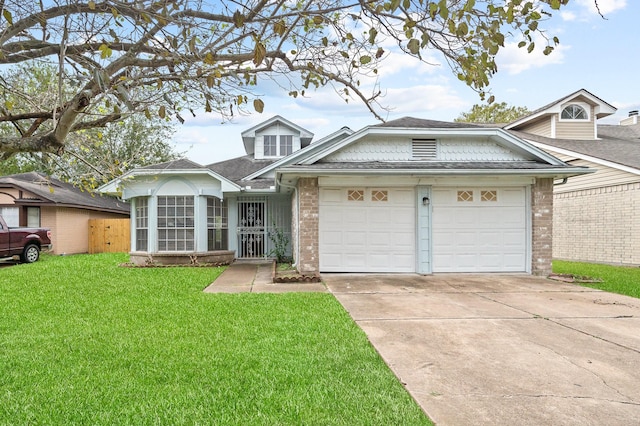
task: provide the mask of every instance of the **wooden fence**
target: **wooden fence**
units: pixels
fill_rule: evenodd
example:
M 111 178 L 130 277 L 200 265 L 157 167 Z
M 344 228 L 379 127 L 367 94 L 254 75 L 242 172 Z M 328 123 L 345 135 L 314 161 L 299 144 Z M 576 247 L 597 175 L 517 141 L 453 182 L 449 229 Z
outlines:
M 128 253 L 130 250 L 130 219 L 89 219 L 89 253 L 103 253 L 124 252 Z

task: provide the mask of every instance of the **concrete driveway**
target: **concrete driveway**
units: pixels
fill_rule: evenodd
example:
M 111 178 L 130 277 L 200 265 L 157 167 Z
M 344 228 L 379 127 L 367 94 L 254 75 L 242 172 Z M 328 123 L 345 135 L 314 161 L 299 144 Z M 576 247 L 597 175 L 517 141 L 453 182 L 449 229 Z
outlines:
M 322 274 L 328 287 L 367 335 L 382 357 L 431 419 L 439 425 L 640 425 L 640 300 L 540 278 L 522 275 L 439 275 L 433 276 L 399 275 Z

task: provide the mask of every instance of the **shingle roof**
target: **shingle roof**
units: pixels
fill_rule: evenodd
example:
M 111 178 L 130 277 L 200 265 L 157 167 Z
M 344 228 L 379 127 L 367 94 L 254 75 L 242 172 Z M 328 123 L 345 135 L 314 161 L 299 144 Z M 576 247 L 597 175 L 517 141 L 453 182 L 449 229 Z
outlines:
M 38 198 L 25 198 L 17 200 L 19 203 L 42 204 L 46 205 L 51 204 L 55 205 L 121 213 L 129 213 L 129 204 L 113 197 L 102 195 L 81 190 L 72 185 L 36 172 L 25 173 L 5 176 L 0 178 L 0 187 L 8 187 L 19 188 L 34 194 Z
M 191 169 L 202 169 L 204 166 L 201 165 L 185 158 L 180 158 L 182 159 L 172 160 L 167 162 L 155 164 L 143 167 L 141 169 L 159 170 L 174 169 L 184 170 Z
M 525 132 L 511 131 L 510 132 L 521 138 L 585 155 L 631 167 L 640 169 L 640 140 L 638 137 L 626 139 L 621 139 L 612 136 L 615 135 L 622 136 L 623 134 L 632 135 L 640 131 L 640 125 L 637 130 L 631 129 L 620 129 L 623 127 L 635 127 L 633 126 L 608 126 L 604 129 L 598 126 L 598 134 L 601 139 L 595 140 L 579 140 L 557 139 L 544 137 Z M 618 129 L 613 129 L 610 127 L 621 127 Z
M 224 177 L 241 186 L 249 185 L 253 188 L 267 188 L 275 183 L 272 179 L 254 179 L 250 181 L 242 181 L 243 178 L 273 163 L 278 160 L 273 159 L 267 160 L 255 160 L 252 154 L 215 163 L 209 164 L 206 167 Z
M 476 124 L 453 122 L 447 122 L 434 120 L 422 119 L 411 117 L 405 117 L 393 120 L 372 126 L 373 127 L 409 128 L 435 128 L 439 129 L 460 128 L 476 128 L 481 127 Z
M 303 170 L 308 168 L 313 169 L 336 170 L 439 170 L 445 171 L 448 170 L 526 170 L 557 169 L 561 170 L 568 167 L 568 164 L 552 165 L 546 163 L 531 161 L 487 162 L 453 162 L 423 161 L 401 162 L 382 162 L 373 161 L 369 162 L 337 162 L 317 163 L 310 165 L 291 165 L 286 167 L 286 169 L 298 169 Z

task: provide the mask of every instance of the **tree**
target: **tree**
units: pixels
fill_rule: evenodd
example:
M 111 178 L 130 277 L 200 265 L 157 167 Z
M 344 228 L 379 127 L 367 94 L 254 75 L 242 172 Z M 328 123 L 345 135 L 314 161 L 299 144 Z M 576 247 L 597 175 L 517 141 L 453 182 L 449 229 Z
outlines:
M 457 77 L 485 97 L 490 78 L 496 71 L 495 56 L 509 37 L 516 37 L 529 52 L 535 49 L 534 36 L 539 33 L 546 37 L 545 54 L 550 54 L 559 39 L 547 36 L 540 24 L 569 0 L 522 1 L 474 0 L 447 1 L 405 0 L 219 0 L 115 0 L 36 1 L 3 0 L 0 34 L 0 64 L 7 66 L 30 63 L 56 64 L 58 85 L 48 106 L 33 103 L 33 94 L 0 81 L 0 92 L 16 101 L 0 100 L 0 122 L 11 124 L 15 134 L 0 138 L 0 151 L 8 155 L 18 152 L 46 152 L 60 154 L 65 150 L 69 133 L 103 126 L 135 114 L 183 120 L 182 114 L 202 109 L 226 117 L 252 108 L 261 113 L 264 106 L 256 87 L 262 77 L 276 79 L 293 98 L 311 88 L 334 84 L 345 99 L 354 97 L 363 101 L 378 118 L 380 89 L 365 94 L 359 83 L 363 77 L 375 75 L 378 63 L 385 58 L 384 43 L 392 40 L 407 54 L 421 59 L 423 51 L 436 50 L 442 54 Z
M 175 129 L 170 121 L 155 116 L 149 119 L 139 115 L 127 115 L 119 121 L 105 124 L 102 128 L 86 129 L 71 133 L 67 138 L 65 151 L 58 156 L 47 152 L 19 153 L 0 163 L 0 174 L 8 174 L 38 171 L 49 174 L 87 189 L 91 189 L 124 173 L 133 168 L 166 161 L 180 157 L 180 153 L 174 151 L 170 141 Z M 59 89 L 56 68 L 42 63 L 32 67 L 21 63 L 18 67 L 1 74 L 1 79 L 7 87 L 20 87 L 23 94 L 28 94 L 29 106 L 42 109 L 51 104 L 51 100 Z M 11 93 L 4 93 L 5 106 L 16 103 L 14 110 L 25 110 L 24 105 Z M 16 130 L 11 123 L 0 123 L 0 135 L 10 134 Z M 71 93 L 73 88 L 65 84 L 59 88 L 65 93 Z
M 474 104 L 470 111 L 461 113 L 454 121 L 458 122 L 481 123 L 488 123 L 492 124 L 499 123 L 508 123 L 526 115 L 530 112 L 527 107 L 511 106 L 504 102 L 496 103 L 480 105 Z

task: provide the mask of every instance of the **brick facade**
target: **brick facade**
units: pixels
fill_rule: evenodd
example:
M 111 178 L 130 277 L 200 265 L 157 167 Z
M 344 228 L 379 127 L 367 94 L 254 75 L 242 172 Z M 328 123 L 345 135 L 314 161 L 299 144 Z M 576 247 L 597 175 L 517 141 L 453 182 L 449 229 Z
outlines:
M 299 271 L 302 273 L 311 273 L 319 271 L 319 191 L 317 178 L 300 178 L 298 181 L 298 201 L 299 205 L 298 232 L 298 238 L 299 244 L 298 249 L 299 259 L 296 259 Z
M 559 259 L 635 266 L 640 265 L 640 222 L 637 217 L 640 210 L 640 183 L 632 183 L 554 194 L 554 238 L 553 257 Z
M 552 270 L 553 232 L 553 178 L 538 178 L 532 188 L 532 198 L 531 202 L 532 216 L 532 264 L 531 271 L 533 275 L 545 276 L 550 274 Z

